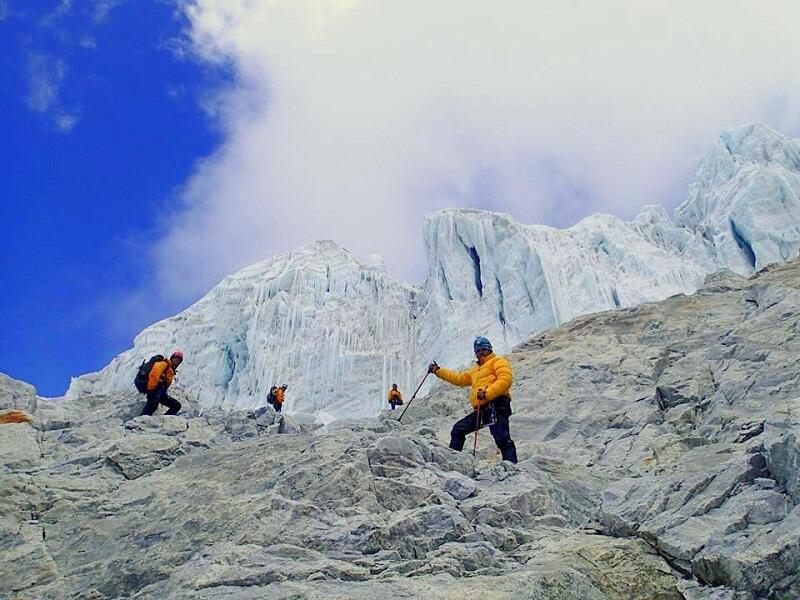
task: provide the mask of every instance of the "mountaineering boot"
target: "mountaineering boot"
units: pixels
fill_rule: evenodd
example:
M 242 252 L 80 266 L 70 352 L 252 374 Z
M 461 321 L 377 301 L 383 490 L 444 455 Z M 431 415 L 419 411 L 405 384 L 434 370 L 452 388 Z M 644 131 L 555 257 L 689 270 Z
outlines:
M 514 442 L 509 438 L 505 444 L 500 448 L 502 459 L 516 464 L 518 461 L 517 457 L 516 448 Z

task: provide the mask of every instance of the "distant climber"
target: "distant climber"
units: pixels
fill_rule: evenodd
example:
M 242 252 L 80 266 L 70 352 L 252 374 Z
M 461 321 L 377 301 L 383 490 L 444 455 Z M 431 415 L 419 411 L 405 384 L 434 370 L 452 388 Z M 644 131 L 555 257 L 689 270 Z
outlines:
M 153 415 L 161 403 L 168 408 L 166 415 L 177 415 L 181 408 L 181 403 L 167 394 L 167 390 L 172 383 L 178 367 L 183 362 L 183 354 L 179 351 L 174 351 L 168 360 L 162 357 L 158 360 L 151 360 L 146 388 L 147 401 L 141 415 Z M 148 364 L 143 364 L 144 369 Z
M 517 460 L 516 446 L 510 436 L 509 419 L 512 413 L 510 391 L 513 380 L 513 371 L 507 358 L 495 355 L 488 339 L 482 336 L 475 339 L 473 346 L 477 364 L 466 371 L 459 372 L 441 368 L 435 361 L 429 365 L 428 371 L 441 379 L 458 386 L 471 386 L 470 401 L 475 410 L 455 423 L 451 431 L 450 448 L 461 452 L 467 435 L 481 428 L 487 424 L 504 459 L 515 464 Z
M 391 410 L 395 410 L 396 406 L 403 405 L 402 393 L 400 392 L 396 383 L 393 383 L 391 389 L 388 394 L 388 401 L 391 406 Z
M 273 396 L 273 401 L 272 403 L 274 407 L 276 412 L 282 412 L 282 406 L 284 402 L 285 398 L 285 392 L 288 386 L 284 383 L 282 386 L 274 388 L 272 392 Z

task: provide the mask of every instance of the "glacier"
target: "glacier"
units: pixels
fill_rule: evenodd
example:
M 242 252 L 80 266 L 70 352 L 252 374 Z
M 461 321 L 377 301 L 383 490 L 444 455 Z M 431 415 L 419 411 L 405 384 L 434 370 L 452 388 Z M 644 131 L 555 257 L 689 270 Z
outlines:
M 757 123 L 723 132 L 712 144 L 697 171 L 686 200 L 669 215 L 662 206 L 648 205 L 631 222 L 606 214 L 594 214 L 565 229 L 517 223 L 510 215 L 473 209 L 448 209 L 427 215 L 422 229 L 427 256 L 427 278 L 421 287 L 402 282 L 388 274 L 381 258 L 373 254 L 368 265 L 359 262 L 345 249 L 331 241 L 322 241 L 250 266 L 226 278 L 191 307 L 140 332 L 132 348 L 116 357 L 103 370 L 73 379 L 67 397 L 129 390 L 138 364 L 147 356 L 180 348 L 187 357 L 175 381 L 205 407 L 244 408 L 263 406 L 271 384 L 289 384 L 285 411 L 335 418 L 373 415 L 386 406 L 385 393 L 396 382 L 408 399 L 432 359 L 451 366 L 467 365 L 472 358 L 471 343 L 476 334 L 487 335 L 499 352 L 505 352 L 533 335 L 584 314 L 640 304 L 698 290 L 707 274 L 723 268 L 745 275 L 796 256 L 800 247 L 800 142 Z

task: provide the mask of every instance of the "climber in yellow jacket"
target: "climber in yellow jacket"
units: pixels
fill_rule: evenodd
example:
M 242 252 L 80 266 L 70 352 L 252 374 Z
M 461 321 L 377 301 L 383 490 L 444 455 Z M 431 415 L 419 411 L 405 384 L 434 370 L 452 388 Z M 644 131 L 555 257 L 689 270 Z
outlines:
M 403 404 L 403 400 L 401 392 L 400 392 L 396 383 L 392 383 L 392 387 L 387 396 L 389 402 L 391 406 L 391 410 L 395 410 L 396 406 Z
M 429 372 L 434 373 L 439 378 L 461 387 L 471 386 L 470 401 L 475 411 L 456 422 L 451 431 L 450 448 L 461 451 L 467 435 L 488 424 L 503 459 L 513 463 L 517 462 L 516 446 L 510 436 L 509 419 L 512 413 L 510 391 L 513 380 L 513 371 L 507 358 L 494 355 L 491 343 L 487 338 L 481 336 L 475 339 L 473 346 L 477 363 L 468 370 L 460 372 L 443 368 L 434 362 L 429 365 Z

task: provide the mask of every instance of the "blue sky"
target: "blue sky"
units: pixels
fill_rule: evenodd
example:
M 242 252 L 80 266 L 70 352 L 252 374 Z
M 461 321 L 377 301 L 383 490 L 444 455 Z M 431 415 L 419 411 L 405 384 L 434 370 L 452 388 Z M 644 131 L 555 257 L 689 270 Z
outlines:
M 64 3 L 61 14 L 53 2 L 6 1 L 0 26 L 0 127 L 2 133 L 0 171 L 3 276 L 0 282 L 0 370 L 35 384 L 42 395 L 63 394 L 70 376 L 99 368 L 131 343 L 133 333 L 179 306 L 158 301 L 137 321 L 120 322 L 108 313 L 117 309 L 119 299 L 153 275 L 154 265 L 143 249 L 158 238 L 161 222 L 170 212 L 175 190 L 190 174 L 196 161 L 219 144 L 219 134 L 197 100 L 225 76 L 225 71 L 180 58 L 175 45 L 185 24 L 170 2 L 121 2 L 110 4 L 84 2 Z
M 380 252 L 394 276 L 420 282 L 426 265 L 421 232 L 425 214 L 444 207 L 475 207 L 508 212 L 522 222 L 567 226 L 596 211 L 632 218 L 643 204 L 660 203 L 671 209 L 683 200 L 698 158 L 723 129 L 760 120 L 790 135 L 800 135 L 800 55 L 796 27 L 800 14 L 797 0 L 743 3 L 732 10 L 729 0 L 557 3 L 546 0 L 509 0 L 501 4 L 468 0 L 384 2 L 351 0 L 0 0 L 0 177 L 2 244 L 0 291 L 0 371 L 35 384 L 43 395 L 62 394 L 71 377 L 103 367 L 146 325 L 186 307 L 226 275 L 247 264 L 319 239 L 334 239 L 362 259 Z

